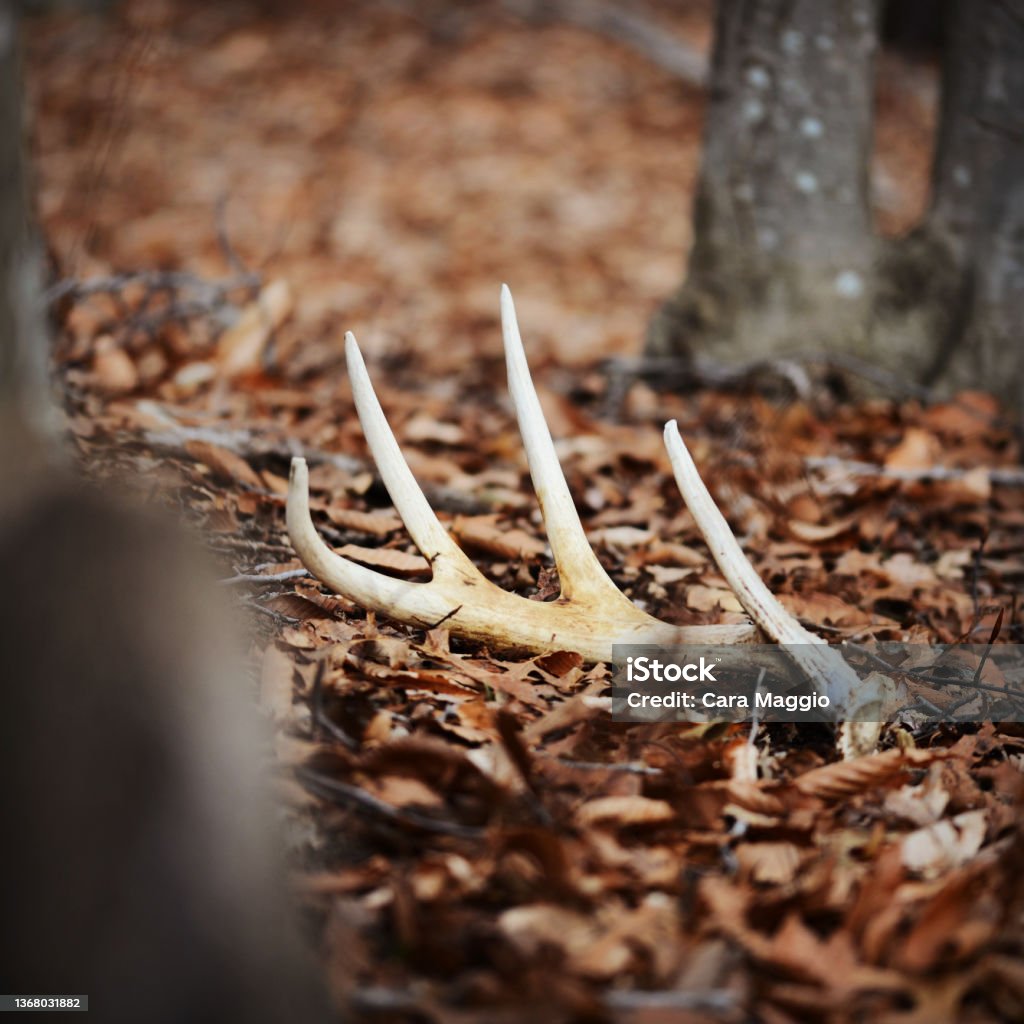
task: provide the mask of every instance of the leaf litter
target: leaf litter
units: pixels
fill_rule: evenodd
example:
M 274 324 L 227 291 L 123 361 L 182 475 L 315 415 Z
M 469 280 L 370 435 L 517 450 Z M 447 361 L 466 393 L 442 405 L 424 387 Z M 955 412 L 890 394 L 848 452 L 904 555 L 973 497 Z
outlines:
M 891 399 L 774 401 L 733 391 L 655 392 L 638 383 L 618 397 L 604 357 L 636 351 L 643 321 L 677 281 L 699 148 L 700 94 L 608 40 L 554 19 L 536 26 L 498 5 L 352 5 L 345 17 L 309 0 L 283 20 L 266 9 L 146 0 L 103 22 L 66 14 L 31 26 L 29 68 L 41 220 L 61 275 L 83 281 L 110 276 L 115 288 L 68 293 L 54 305 L 70 433 L 91 474 L 125 479 L 182 511 L 246 596 L 262 708 L 275 727 L 283 791 L 295 829 L 294 885 L 309 913 L 327 984 L 345 1019 L 371 1021 L 892 1021 L 1015 1020 L 1024 1016 L 1021 784 L 1024 730 L 1018 723 L 889 729 L 877 754 L 837 764 L 829 735 L 810 726 L 749 727 L 615 724 L 608 718 L 608 670 L 563 651 L 526 659 L 380 620 L 300 575 L 283 526 L 289 456 L 308 454 L 318 527 L 338 550 L 395 576 L 425 579 L 430 568 L 410 543 L 368 459 L 342 366 L 343 329 L 364 336 L 381 400 L 435 509 L 493 581 L 546 601 L 558 590 L 504 388 L 496 316 L 499 280 L 513 284 L 541 393 L 584 524 L 613 580 L 650 613 L 682 622 L 723 621 L 738 610 L 676 493 L 658 435 L 674 416 L 756 567 L 791 610 L 833 638 L 947 642 L 1021 641 L 1024 491 L 1000 481 L 1019 464 L 1019 448 L 986 395 L 929 404 Z M 919 120 L 890 65 L 879 111 L 881 158 L 915 186 L 881 214 L 893 229 L 921 208 L 926 164 Z M 706 47 L 707 8 L 650 4 L 648 15 Z M 194 277 L 140 281 L 123 272 L 168 268 Z

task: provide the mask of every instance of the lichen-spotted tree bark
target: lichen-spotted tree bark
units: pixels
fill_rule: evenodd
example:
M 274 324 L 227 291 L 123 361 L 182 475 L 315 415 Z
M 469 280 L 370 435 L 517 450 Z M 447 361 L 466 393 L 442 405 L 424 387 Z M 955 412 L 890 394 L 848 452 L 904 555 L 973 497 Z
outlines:
M 1024 6 L 1021 0 L 951 0 L 943 69 L 943 99 L 929 212 L 917 229 L 903 239 L 880 239 L 872 230 L 868 177 L 872 137 L 873 76 L 881 7 L 875 0 L 719 0 L 703 161 L 695 205 L 695 241 L 685 282 L 651 321 L 647 343 L 649 353 L 685 355 L 701 349 L 726 360 L 808 351 L 853 353 L 917 380 L 988 388 L 1020 413 L 1024 388 Z
M 1019 0 L 960 0 L 953 5 L 944 68 L 942 114 L 933 176 L 934 202 L 922 232 L 953 270 L 957 285 L 945 335 L 939 335 L 935 368 L 958 385 L 981 384 L 1003 397 L 1019 414 L 1024 410 L 1024 4 Z

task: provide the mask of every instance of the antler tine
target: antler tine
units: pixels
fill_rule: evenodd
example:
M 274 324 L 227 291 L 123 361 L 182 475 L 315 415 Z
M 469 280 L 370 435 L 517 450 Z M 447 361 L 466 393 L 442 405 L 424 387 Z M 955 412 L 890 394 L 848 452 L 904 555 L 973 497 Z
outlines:
M 436 580 L 453 573 L 461 577 L 483 577 L 440 523 L 410 470 L 384 414 L 373 387 L 354 333 L 348 332 L 346 336 L 346 359 L 356 408 L 368 446 L 394 505 L 417 547 L 430 563 Z
M 628 601 L 611 580 L 598 560 L 585 534 L 559 462 L 526 359 L 510 289 L 504 283 L 501 288 L 501 316 L 509 389 L 515 410 L 535 490 L 540 504 L 546 532 L 560 579 L 563 597 L 569 599 L 586 597 L 606 601 Z
M 287 528 L 299 558 L 315 576 L 349 599 L 399 621 L 421 627 L 445 622 L 456 636 L 498 644 L 501 648 L 539 652 L 561 649 L 576 650 L 588 661 L 610 661 L 614 643 L 688 643 L 705 645 L 744 642 L 753 639 L 754 627 L 749 623 L 689 626 L 677 626 L 654 618 L 636 606 L 612 584 L 588 545 L 562 474 L 527 368 L 507 288 L 502 295 L 510 384 L 533 475 L 566 592 L 557 602 L 544 603 L 502 590 L 479 571 L 440 524 L 411 473 L 377 399 L 354 336 L 347 335 L 346 350 L 355 402 L 370 451 L 396 508 L 421 552 L 432 562 L 433 578 L 429 583 L 405 583 L 350 561 L 333 552 L 317 533 L 310 516 L 307 467 L 303 458 L 293 459 L 287 506 Z
M 311 573 L 348 598 L 367 608 L 383 612 L 405 621 L 426 626 L 433 625 L 451 612 L 451 601 L 427 584 L 403 581 L 389 577 L 344 558 L 329 548 L 316 531 L 310 514 L 308 469 L 304 457 L 292 458 L 286 514 L 288 534 L 299 558 Z
M 680 434 L 675 419 L 665 425 L 664 439 L 678 487 L 717 565 L 744 608 L 759 627 L 773 640 L 786 646 L 786 650 L 820 692 L 827 693 L 840 709 L 845 707 L 859 682 L 857 675 L 841 656 L 829 649 L 827 642 L 806 630 L 771 593 L 747 558 L 704 483 Z

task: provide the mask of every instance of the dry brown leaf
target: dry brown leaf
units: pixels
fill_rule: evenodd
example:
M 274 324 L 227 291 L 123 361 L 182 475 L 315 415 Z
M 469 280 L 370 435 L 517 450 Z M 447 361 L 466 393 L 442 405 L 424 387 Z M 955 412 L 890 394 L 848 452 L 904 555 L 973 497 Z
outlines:
M 654 965 L 659 976 L 667 975 L 678 962 L 678 930 L 672 902 L 662 894 L 654 893 L 647 896 L 637 908 L 629 910 L 612 902 L 606 904 L 595 914 L 586 914 L 549 904 L 531 904 L 506 910 L 498 920 L 499 929 L 522 956 L 533 959 L 554 953 L 563 961 L 564 968 L 594 979 L 609 979 L 620 975 L 630 967 L 639 952 L 643 962 Z
M 302 621 L 330 618 L 332 613 L 316 602 L 304 596 L 297 594 L 282 594 L 265 602 L 265 606 L 285 616 Z
M 560 678 L 566 675 L 574 669 L 579 669 L 583 663 L 581 655 L 573 651 L 555 651 L 534 659 L 534 663 L 547 673 Z
M 952 504 L 973 504 L 988 501 L 992 494 L 992 483 L 991 472 L 987 467 L 977 466 L 958 478 L 936 482 L 935 487 L 937 496 Z
M 602 934 L 574 960 L 574 964 L 585 977 L 599 979 L 613 979 L 627 971 L 640 954 L 641 963 L 652 966 L 656 977 L 664 978 L 677 968 L 680 957 L 678 919 L 671 899 L 662 893 L 649 893 L 637 908 L 631 911 L 609 906 L 601 916 Z
M 933 764 L 923 782 L 916 786 L 908 785 L 887 794 L 884 805 L 887 812 L 916 826 L 925 826 L 938 822 L 945 811 L 950 799 L 950 795 L 943 783 L 942 765 Z
M 922 415 L 922 422 L 932 430 L 961 438 L 971 438 L 983 436 L 990 430 L 990 422 L 999 415 L 999 403 L 993 396 L 986 393 L 974 391 L 963 391 L 955 396 L 955 400 L 949 403 L 935 405 L 925 410 Z
M 924 902 L 913 907 L 914 922 L 909 929 L 903 927 L 893 947 L 893 959 L 903 968 L 918 973 L 933 971 L 937 966 L 947 970 L 949 964 L 956 961 L 965 962 L 991 941 L 1005 912 L 1005 894 L 998 889 L 986 889 L 978 884 L 980 879 L 999 875 L 992 860 L 982 851 L 968 864 L 953 870 L 937 882 L 927 882 L 905 887 L 913 892 L 923 890 Z
M 836 519 L 826 523 L 805 522 L 799 519 L 790 519 L 787 524 L 787 528 L 790 534 L 800 540 L 809 543 L 815 543 L 833 539 L 854 529 L 858 521 L 856 517 L 850 517 L 843 519 Z
M 179 398 L 184 398 L 189 396 L 214 380 L 218 375 L 218 369 L 214 363 L 207 361 L 193 361 L 181 366 L 175 373 L 172 379 L 175 392 Z
M 766 884 L 788 884 L 795 876 L 800 863 L 800 851 L 794 844 L 789 842 L 741 843 L 735 851 L 741 870 L 748 872 L 754 882 Z
M 464 430 L 457 424 L 439 421 L 425 414 L 419 414 L 414 416 L 402 426 L 402 437 L 410 443 L 431 442 L 449 446 L 457 446 L 466 442 L 466 436 Z
M 452 526 L 452 532 L 463 545 L 469 548 L 475 548 L 503 559 L 521 559 L 526 560 L 543 556 L 548 548 L 545 542 L 517 528 L 506 528 L 497 525 L 498 515 L 457 516 Z
M 338 554 L 364 565 L 374 568 L 381 569 L 401 577 L 413 577 L 431 572 L 429 562 L 421 556 L 386 548 L 370 548 L 349 544 L 338 549 Z
M 907 868 L 927 878 L 933 878 L 970 860 L 983 845 L 987 829 L 987 816 L 985 810 L 971 810 L 921 828 L 907 836 L 902 845 L 902 860 Z
M 909 589 L 916 587 L 924 587 L 938 585 L 938 580 L 934 570 L 929 566 L 917 560 L 907 552 L 900 552 L 885 560 L 882 564 L 882 569 L 893 583 Z
M 801 793 L 829 800 L 843 799 L 876 786 L 890 783 L 911 767 L 926 764 L 949 755 L 943 750 L 895 749 L 846 761 L 835 762 L 809 771 L 795 779 L 794 784 Z
M 884 462 L 885 468 L 896 470 L 919 470 L 933 467 L 942 451 L 941 443 L 932 433 L 915 427 L 908 428 L 898 445 L 889 452 Z
M 260 474 L 262 480 L 267 490 L 281 497 L 286 497 L 288 492 L 288 480 L 267 469 L 263 469 Z
M 686 568 L 695 568 L 704 566 L 708 564 L 708 559 L 697 550 L 679 543 L 654 541 L 643 554 L 646 563 L 664 566 L 676 566 Z
M 256 490 L 263 490 L 263 481 L 243 457 L 227 449 L 206 441 L 193 440 L 186 442 L 185 448 L 192 457 L 205 465 L 218 477 L 237 482 Z
M 609 526 L 593 531 L 590 535 L 591 544 L 598 545 L 613 550 L 631 549 L 641 547 L 649 543 L 654 537 L 653 531 L 626 525 L 620 526 Z
M 347 656 L 348 660 L 359 660 L 360 663 L 371 662 L 391 668 L 405 668 L 419 661 L 409 643 L 404 639 L 397 637 L 380 635 L 355 641 L 348 647 Z
M 712 612 L 719 609 L 730 612 L 743 612 L 743 607 L 733 591 L 728 589 L 711 587 L 700 584 L 696 584 L 687 588 L 686 595 L 686 603 L 689 608 L 704 612 Z
M 857 577 L 864 573 L 881 574 L 881 555 L 875 550 L 864 552 L 854 547 L 842 553 L 835 563 L 834 570 L 836 574 Z
M 401 807 L 415 806 L 420 807 L 440 807 L 443 803 L 442 796 L 418 779 L 409 776 L 383 775 L 363 780 L 362 784 L 364 789 L 392 806 Z
M 139 379 L 136 367 L 130 356 L 107 334 L 96 339 L 94 346 L 94 355 L 92 365 L 92 373 L 96 386 L 105 391 L 112 394 L 130 391 L 138 387 Z
M 544 741 L 549 734 L 558 731 L 569 730 L 583 722 L 589 721 L 601 715 L 606 714 L 611 711 L 611 699 L 591 696 L 584 693 L 556 703 L 552 709 L 539 719 L 531 723 L 525 731 L 526 738 L 532 742 Z M 549 744 L 547 750 L 553 750 L 553 744 Z
M 859 961 L 850 932 L 837 929 L 826 942 L 807 927 L 796 913 L 789 913 L 777 931 L 770 937 L 750 926 L 746 920 L 750 893 L 720 877 L 707 876 L 700 881 L 700 892 L 710 911 L 715 926 L 724 934 L 732 938 L 754 958 L 795 977 L 814 981 L 843 994 L 861 988 L 902 989 L 904 984 L 897 973 L 868 966 Z
M 284 626 L 280 633 L 280 641 L 291 647 L 301 650 L 312 650 L 318 646 L 317 637 L 313 630 L 304 626 L 289 626 Z
M 638 796 L 611 796 L 589 801 L 581 805 L 575 812 L 575 820 L 582 825 L 593 825 L 599 823 L 612 824 L 620 826 L 643 825 L 663 823 L 675 820 L 676 814 L 671 805 L 664 801 L 647 798 Z
M 970 549 L 962 548 L 943 552 L 936 563 L 934 569 L 936 576 L 944 580 L 955 580 L 964 578 L 964 569 L 971 564 L 974 554 Z
M 342 528 L 383 537 L 402 529 L 402 522 L 397 516 L 384 512 L 366 512 L 331 504 L 324 509 L 327 516 L 334 525 Z
M 692 568 L 673 567 L 647 563 L 644 569 L 658 585 L 669 586 L 679 582 L 694 574 L 696 570 Z
M 512 908 L 502 913 L 497 922 L 498 928 L 523 956 L 535 957 L 547 948 L 561 951 L 568 956 L 582 955 L 599 936 L 598 924 L 588 915 L 550 904 L 532 904 Z
M 225 330 L 218 341 L 215 359 L 223 375 L 230 377 L 259 370 L 266 344 L 274 330 L 279 328 L 291 312 L 293 305 L 293 298 L 289 285 L 284 280 L 277 280 L 267 284 L 261 291 L 257 299 L 246 307 L 235 324 Z
M 727 781 L 705 784 L 704 789 L 719 788 L 729 800 L 729 810 L 723 813 L 735 814 L 737 808 L 759 815 L 777 817 L 785 814 L 786 806 L 778 794 L 778 788 L 761 783 L 732 778 Z
M 788 611 L 806 621 L 842 627 L 854 627 L 887 621 L 896 623 L 881 616 L 868 614 L 857 607 L 832 594 L 818 592 L 805 594 L 779 594 L 779 600 Z
M 823 516 L 823 511 L 821 505 L 811 494 L 805 492 L 796 495 L 789 501 L 786 508 L 791 517 L 806 524 L 821 523 Z

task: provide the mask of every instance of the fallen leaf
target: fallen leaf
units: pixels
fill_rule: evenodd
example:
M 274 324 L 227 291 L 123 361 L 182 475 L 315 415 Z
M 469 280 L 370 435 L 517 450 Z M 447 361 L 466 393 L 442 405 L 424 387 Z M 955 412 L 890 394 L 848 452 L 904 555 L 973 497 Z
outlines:
M 232 481 L 236 481 L 254 490 L 263 490 L 263 482 L 259 475 L 244 458 L 229 450 L 206 441 L 192 440 L 185 443 L 185 449 L 194 458 L 208 467 L 216 476 Z
M 856 517 L 849 517 L 844 519 L 836 519 L 824 524 L 804 521 L 797 519 L 790 519 L 787 524 L 787 528 L 791 535 L 800 540 L 810 543 L 820 542 L 833 539 L 854 529 L 857 525 L 858 521 Z
M 470 517 L 460 516 L 456 518 L 452 526 L 452 531 L 458 540 L 467 547 L 475 548 L 504 559 L 519 559 L 526 560 L 543 556 L 547 550 L 546 543 L 520 529 L 498 527 L 498 515 L 483 515 Z
M 102 335 L 94 341 L 94 355 L 92 365 L 92 374 L 97 387 L 109 393 L 122 393 L 135 389 L 139 383 L 139 376 L 135 365 L 130 356 L 108 335 Z
M 796 788 L 806 795 L 836 800 L 857 794 L 875 786 L 888 784 L 913 766 L 925 764 L 948 755 L 943 750 L 894 749 L 849 760 L 836 762 L 813 769 L 799 776 L 795 781 Z
M 913 427 L 907 429 L 898 445 L 890 451 L 884 461 L 885 468 L 895 470 L 919 470 L 933 467 L 942 451 L 941 443 L 933 434 L 919 428 Z
M 259 370 L 266 344 L 274 330 L 280 327 L 292 310 L 293 298 L 289 285 L 284 280 L 277 280 L 269 283 L 262 289 L 257 299 L 245 307 L 236 323 L 222 333 L 217 344 L 215 359 L 221 373 L 228 377 Z
M 987 819 L 985 810 L 964 811 L 950 819 L 945 819 L 919 829 L 907 836 L 902 845 L 902 861 L 907 868 L 927 878 L 933 878 L 970 860 L 983 845 L 987 828 Z
M 341 528 L 383 537 L 402 529 L 402 523 L 398 517 L 384 512 L 367 512 L 331 504 L 323 510 L 333 524 Z
M 788 611 L 799 618 L 808 621 L 842 627 L 853 627 L 866 625 L 873 621 L 883 621 L 882 617 L 872 615 L 832 594 L 822 593 L 779 595 L 779 600 Z
M 590 535 L 591 542 L 613 550 L 618 549 L 629 549 L 642 546 L 650 542 L 654 536 L 652 531 L 638 528 L 633 526 L 617 526 L 613 527 L 606 527 L 593 531 Z
M 554 651 L 548 654 L 543 655 L 534 659 L 535 663 L 548 674 L 558 677 L 563 677 L 573 670 L 581 667 L 583 663 L 581 655 L 573 651 Z
M 935 405 L 925 410 L 922 415 L 922 422 L 932 430 L 965 439 L 983 436 L 991 429 L 991 423 L 999 414 L 999 403 L 991 394 L 975 391 L 964 391 L 957 394 L 953 401 Z
M 752 880 L 757 883 L 782 885 L 791 882 L 795 876 L 800 863 L 799 849 L 791 842 L 760 842 L 758 843 L 742 843 L 736 849 L 735 853 L 741 869 L 749 874 Z
M 401 577 L 413 577 L 430 573 L 430 563 L 421 556 L 386 548 L 370 548 L 349 544 L 338 549 L 338 554 L 364 565 L 383 570 Z
M 701 584 L 696 584 L 686 589 L 686 606 L 697 611 L 710 612 L 718 610 L 733 612 L 743 612 L 743 607 L 732 590 L 709 587 Z
M 424 414 L 415 415 L 402 426 L 402 437 L 410 442 L 432 442 L 450 446 L 457 446 L 466 442 L 465 432 L 458 424 L 442 422 Z
M 663 823 L 675 820 L 676 814 L 671 805 L 664 801 L 646 798 L 641 796 L 611 796 L 587 802 L 580 806 L 575 813 L 575 820 L 582 825 L 593 825 L 599 823 L 607 823 L 622 826 Z

